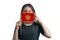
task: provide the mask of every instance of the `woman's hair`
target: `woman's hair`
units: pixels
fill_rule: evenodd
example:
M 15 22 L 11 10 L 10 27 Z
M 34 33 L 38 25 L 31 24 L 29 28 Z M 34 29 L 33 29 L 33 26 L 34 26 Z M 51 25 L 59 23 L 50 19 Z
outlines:
M 29 6 L 34 13 L 35 13 L 35 9 L 34 8 L 31 4 L 28 3 L 28 4 L 23 5 L 21 12 L 22 13 L 25 7 L 28 6 Z

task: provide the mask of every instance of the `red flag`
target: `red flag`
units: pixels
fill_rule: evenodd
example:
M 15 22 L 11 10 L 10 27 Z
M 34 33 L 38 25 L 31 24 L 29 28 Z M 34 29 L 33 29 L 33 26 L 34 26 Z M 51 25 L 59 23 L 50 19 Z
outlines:
M 22 13 L 22 22 L 33 22 L 34 20 L 34 13 Z

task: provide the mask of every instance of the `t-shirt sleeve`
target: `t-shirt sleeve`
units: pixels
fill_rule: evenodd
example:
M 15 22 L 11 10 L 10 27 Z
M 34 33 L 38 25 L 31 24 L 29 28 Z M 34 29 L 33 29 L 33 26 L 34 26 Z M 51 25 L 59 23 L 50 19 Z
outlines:
M 44 36 L 44 31 L 41 24 L 38 23 L 39 27 L 39 33 L 43 34 Z
M 18 39 L 20 39 L 20 28 L 18 31 Z

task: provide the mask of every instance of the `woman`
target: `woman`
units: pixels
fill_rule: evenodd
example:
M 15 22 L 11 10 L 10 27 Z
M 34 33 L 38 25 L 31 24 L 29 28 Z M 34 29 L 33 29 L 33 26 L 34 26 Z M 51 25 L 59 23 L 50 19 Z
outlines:
M 40 33 L 46 37 L 49 38 L 51 38 L 51 34 L 44 24 L 43 24 L 39 18 L 35 15 L 35 20 L 34 22 L 30 23 L 23 23 L 21 20 L 16 23 L 15 32 L 14 30 L 13 40 L 38 40 L 39 39 L 39 35 Z M 23 12 L 32 13 L 33 12 L 35 14 L 35 11 L 32 5 L 30 4 L 26 4 L 22 7 L 21 14 Z

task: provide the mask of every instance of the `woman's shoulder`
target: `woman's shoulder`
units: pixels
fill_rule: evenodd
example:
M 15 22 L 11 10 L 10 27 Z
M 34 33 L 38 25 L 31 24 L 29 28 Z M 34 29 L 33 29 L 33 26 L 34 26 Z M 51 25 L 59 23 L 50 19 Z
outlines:
M 37 22 L 32 23 L 35 25 L 39 25 L 39 23 Z
M 39 26 L 41 26 L 41 24 L 37 22 L 35 22 L 32 24 Z

